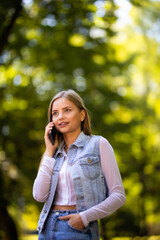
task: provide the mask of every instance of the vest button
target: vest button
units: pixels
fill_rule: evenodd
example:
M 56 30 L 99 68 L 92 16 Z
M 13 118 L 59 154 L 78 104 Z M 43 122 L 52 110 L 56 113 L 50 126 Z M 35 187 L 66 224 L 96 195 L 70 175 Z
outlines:
M 62 155 L 64 154 L 60 153 L 60 157 L 64 156 Z
M 45 211 L 44 209 L 44 213 L 47 213 L 46 209 Z
M 88 162 L 91 163 L 93 161 L 89 158 L 88 157 Z
M 56 172 L 52 172 L 52 175 L 56 174 L 54 173 Z

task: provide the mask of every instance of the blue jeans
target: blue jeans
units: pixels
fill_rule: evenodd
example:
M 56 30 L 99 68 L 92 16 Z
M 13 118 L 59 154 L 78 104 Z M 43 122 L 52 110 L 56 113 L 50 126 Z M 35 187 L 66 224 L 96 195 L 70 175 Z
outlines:
M 38 238 L 38 240 L 99 240 L 98 223 L 97 221 L 94 221 L 90 223 L 87 227 L 81 230 L 73 228 L 69 223 L 69 220 L 62 220 L 58 219 L 58 217 L 76 213 L 78 212 L 76 210 L 64 211 L 55 210 L 51 210 L 46 220 L 44 227 L 42 231 L 39 235 Z

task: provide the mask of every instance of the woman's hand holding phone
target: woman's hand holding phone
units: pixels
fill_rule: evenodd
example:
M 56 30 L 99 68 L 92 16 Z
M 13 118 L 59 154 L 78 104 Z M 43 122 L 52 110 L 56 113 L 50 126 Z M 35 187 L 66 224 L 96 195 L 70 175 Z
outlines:
M 58 142 L 58 138 L 57 135 L 56 135 L 54 143 L 54 146 L 51 142 L 50 137 L 50 132 L 54 126 L 54 123 L 53 122 L 49 122 L 46 127 L 45 130 L 45 136 L 44 136 L 46 148 L 45 155 L 50 156 L 48 157 L 53 157 L 54 154 L 59 144 Z

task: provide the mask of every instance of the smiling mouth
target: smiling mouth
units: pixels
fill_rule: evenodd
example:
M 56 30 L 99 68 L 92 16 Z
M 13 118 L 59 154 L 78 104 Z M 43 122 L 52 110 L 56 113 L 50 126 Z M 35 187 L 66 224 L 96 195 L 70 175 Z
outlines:
M 59 127 L 64 127 L 70 122 L 63 122 L 59 124 Z

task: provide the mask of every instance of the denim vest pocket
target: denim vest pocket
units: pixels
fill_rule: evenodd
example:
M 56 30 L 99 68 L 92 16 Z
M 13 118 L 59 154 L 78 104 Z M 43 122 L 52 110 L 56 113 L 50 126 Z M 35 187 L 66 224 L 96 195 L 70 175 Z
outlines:
M 96 179 L 99 176 L 100 172 L 100 161 L 98 156 L 87 156 L 89 157 L 84 157 L 79 159 L 79 163 L 82 169 L 83 173 L 85 177 L 86 178 L 92 180 Z

